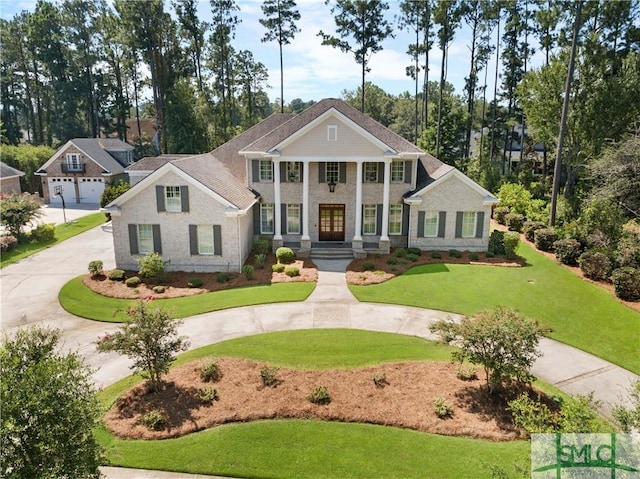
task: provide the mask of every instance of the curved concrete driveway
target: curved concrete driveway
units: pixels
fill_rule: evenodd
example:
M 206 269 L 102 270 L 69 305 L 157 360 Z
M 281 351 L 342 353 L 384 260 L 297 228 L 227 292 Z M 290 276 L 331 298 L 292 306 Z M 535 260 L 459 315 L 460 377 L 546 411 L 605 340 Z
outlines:
M 108 226 L 104 225 L 77 236 L 26 259 L 0 270 L 1 316 L 2 330 L 10 332 L 16 328 L 38 323 L 62 329 L 66 347 L 81 352 L 89 366 L 95 369 L 94 376 L 98 387 L 104 387 L 129 374 L 129 361 L 115 354 L 98 354 L 93 343 L 99 334 L 117 329 L 117 325 L 86 320 L 71 315 L 62 309 L 57 300 L 58 290 L 70 279 L 86 272 L 89 261 L 101 259 L 107 269 L 114 267 L 112 236 Z M 430 338 L 429 325 L 440 319 L 458 316 L 451 313 L 409 307 L 357 302 L 346 286 L 343 272 L 347 262 L 317 261 L 320 270 L 318 285 L 310 297 L 304 302 L 245 307 L 203 314 L 185 319 L 180 332 L 187 335 L 193 348 L 233 338 L 273 331 L 315 328 L 354 328 L 397 333 Z M 544 355 L 536 361 L 532 373 L 571 394 L 586 394 L 593 391 L 595 398 L 604 402 L 601 412 L 608 416 L 613 404 L 629 404 L 628 389 L 638 376 L 606 361 L 561 343 L 544 338 L 539 345 Z

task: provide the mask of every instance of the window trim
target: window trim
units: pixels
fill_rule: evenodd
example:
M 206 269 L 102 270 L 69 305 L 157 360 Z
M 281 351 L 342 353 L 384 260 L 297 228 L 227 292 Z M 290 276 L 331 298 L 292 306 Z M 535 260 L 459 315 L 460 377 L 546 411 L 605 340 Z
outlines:
M 258 164 L 259 176 L 259 182 L 269 183 L 274 181 L 273 166 L 273 161 L 265 159 L 260 159 Z M 264 168 L 262 167 L 268 165 L 268 168 Z
M 462 220 L 460 233 L 462 238 L 475 238 L 476 236 L 478 215 L 476 211 L 462 211 Z M 471 230 L 471 234 L 465 234 L 465 217 L 470 217 L 468 216 L 473 215 L 473 221 Z M 469 226 L 469 224 L 467 221 L 466 225 Z
M 389 204 L 389 214 L 388 235 L 402 235 L 403 225 L 403 206 L 400 202 L 399 204 Z M 399 222 L 396 218 L 395 222 L 399 225 L 398 232 L 392 231 L 392 227 L 393 210 L 396 210 L 395 214 L 399 215 Z
M 181 187 L 176 185 L 169 185 L 164 187 L 165 211 L 169 213 L 175 213 L 182 212 L 182 194 Z M 170 192 L 173 194 L 170 196 Z
M 423 233 L 423 237 L 428 238 L 435 238 L 439 237 L 440 224 L 440 212 L 435 210 L 425 210 L 424 212 Z M 428 225 L 432 225 L 435 226 L 435 232 L 432 234 L 428 233 Z M 428 219 L 432 221 L 435 219 L 435 223 L 428 223 Z
M 379 183 L 379 162 L 363 162 L 363 183 Z M 375 178 L 373 175 L 374 171 L 367 171 L 367 166 L 371 167 L 372 164 L 375 172 Z
M 274 218 L 275 211 L 275 207 L 273 203 L 260 203 L 260 234 L 275 234 L 275 216 Z M 269 211 L 271 211 L 271 227 L 269 231 L 264 228 L 265 225 L 264 216 Z
M 301 234 L 301 209 L 300 204 L 294 203 L 291 204 L 287 204 L 286 209 L 286 230 L 287 234 L 293 234 L 297 235 Z M 290 218 L 297 218 L 297 231 L 290 229 Z M 290 209 L 297 211 L 292 217 Z
M 288 182 L 297 183 L 301 182 L 301 177 L 302 169 L 301 162 L 296 161 L 292 162 L 286 161 L 286 181 Z
M 362 225 L 362 235 L 377 235 L 377 204 L 363 204 Z M 372 222 L 368 221 L 367 213 L 368 211 L 370 215 L 373 211 Z M 373 227 L 373 231 L 366 231 L 368 225 L 370 228 L 371 224 Z M 371 220 L 371 218 L 368 219 Z
M 155 252 L 154 243 L 153 224 L 144 224 L 136 224 L 137 230 L 138 255 L 145 255 Z M 142 231 L 141 227 L 147 227 L 150 234 L 150 238 L 144 238 L 144 241 L 150 241 L 150 246 L 151 246 L 150 250 L 145 250 L 142 246 L 142 242 L 143 240 L 141 232 Z
M 405 161 L 391 161 L 390 183 L 405 183 Z M 400 170 L 398 171 L 397 169 L 394 171 L 394 165 L 400 165 Z M 400 177 L 399 179 L 394 179 L 394 172 L 396 177 L 399 173 Z
M 215 238 L 213 226 L 212 224 L 196 224 L 196 229 L 197 245 L 198 255 L 207 256 L 211 256 L 215 255 L 216 248 L 215 247 Z M 210 233 L 211 237 L 211 252 L 203 252 L 201 248 L 202 244 L 201 239 L 201 231 Z
M 340 162 L 325 162 L 325 179 L 326 183 L 330 183 L 332 181 L 336 184 L 340 182 Z M 330 171 L 330 166 L 335 166 L 335 171 Z
M 82 171 L 82 155 L 79 153 L 66 153 L 66 163 L 68 171 Z M 77 164 L 74 164 L 74 160 L 77 160 Z

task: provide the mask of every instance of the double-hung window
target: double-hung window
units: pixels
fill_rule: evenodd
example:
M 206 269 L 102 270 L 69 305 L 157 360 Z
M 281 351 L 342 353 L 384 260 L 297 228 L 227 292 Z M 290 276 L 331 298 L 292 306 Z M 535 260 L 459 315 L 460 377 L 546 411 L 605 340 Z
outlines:
M 404 183 L 404 168 L 405 164 L 404 161 L 391 161 L 391 182 L 396 183 Z
M 286 181 L 291 182 L 301 182 L 301 162 L 286 162 L 286 172 L 287 176 Z
M 325 179 L 327 183 L 339 183 L 339 162 L 325 162 Z
M 260 234 L 274 234 L 274 204 L 260 204 Z
M 138 252 L 139 254 L 143 255 L 154 252 L 153 228 L 151 224 L 137 224 Z
M 180 186 L 165 186 L 166 212 L 181 212 L 182 210 L 181 195 Z
M 287 234 L 300 234 L 301 230 L 300 225 L 300 204 L 288 204 L 286 209 L 287 219 Z
M 366 204 L 363 208 L 363 234 L 367 234 L 372 235 L 376 234 L 377 205 L 373 204 Z
M 364 183 L 374 183 L 378 182 L 378 162 L 364 162 Z
M 424 211 L 424 237 L 437 237 L 439 229 L 439 215 L 438 211 Z
M 402 234 L 402 213 L 403 211 L 402 204 L 393 204 L 389 206 L 389 235 L 398 235 Z
M 470 211 L 465 211 L 462 215 L 462 228 L 461 233 L 462 237 L 466 238 L 475 237 L 476 233 L 476 212 Z
M 215 250 L 214 249 L 214 240 L 213 225 L 197 225 L 197 235 L 198 255 L 213 255 Z
M 273 164 L 271 160 L 259 160 L 259 172 L 260 182 L 273 182 Z

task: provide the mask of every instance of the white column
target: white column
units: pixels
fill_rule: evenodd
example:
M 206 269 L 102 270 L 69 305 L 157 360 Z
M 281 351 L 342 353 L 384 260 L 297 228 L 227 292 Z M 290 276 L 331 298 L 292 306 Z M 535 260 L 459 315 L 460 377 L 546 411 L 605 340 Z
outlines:
M 302 233 L 301 240 L 310 240 L 309 229 L 309 213 L 310 209 L 309 198 L 309 175 L 310 163 L 304 162 L 306 163 L 302 163 L 303 175 L 303 188 L 302 211 L 303 215 L 302 220 Z
M 356 241 L 362 241 L 362 194 L 363 172 L 363 164 L 361 161 L 357 161 L 356 164 L 357 175 L 356 176 L 356 194 L 355 217 L 355 232 L 353 240 Z
M 388 233 L 389 211 L 390 182 L 391 170 L 391 159 L 385 157 L 384 162 L 384 172 L 383 195 L 382 229 L 381 234 L 380 241 L 389 241 Z
M 274 157 L 273 162 L 274 195 L 274 240 L 282 240 L 281 229 L 281 210 L 280 173 L 280 160 Z

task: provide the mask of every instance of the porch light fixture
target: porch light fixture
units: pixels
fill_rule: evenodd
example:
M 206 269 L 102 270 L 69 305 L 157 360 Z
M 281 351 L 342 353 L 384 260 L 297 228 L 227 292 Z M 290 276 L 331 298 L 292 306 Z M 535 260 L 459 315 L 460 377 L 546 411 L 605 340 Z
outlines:
M 335 192 L 336 183 L 332 178 L 331 180 L 328 184 L 330 194 Z

